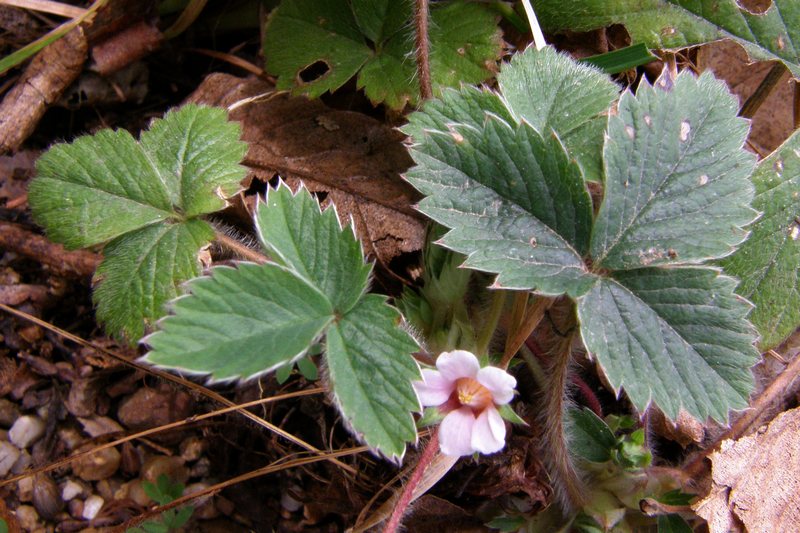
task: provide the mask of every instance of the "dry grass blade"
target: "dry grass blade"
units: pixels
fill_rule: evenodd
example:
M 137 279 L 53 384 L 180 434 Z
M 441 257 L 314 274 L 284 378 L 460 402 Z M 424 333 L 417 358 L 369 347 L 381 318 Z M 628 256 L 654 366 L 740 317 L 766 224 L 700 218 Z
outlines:
M 94 349 L 123 364 L 185 387 L 221 404 L 233 408 L 242 415 L 272 432 L 282 437 L 312 453 L 319 454 L 326 453 L 320 450 L 249 411 L 238 406 L 226 398 L 207 388 L 166 372 L 160 371 L 143 364 L 128 360 L 110 350 L 72 334 L 36 317 L 15 309 L 4 304 L 0 303 L 0 308 L 8 313 L 32 322 L 67 339 L 80 345 Z M 333 458 L 333 463 L 354 475 L 358 472 L 354 468 Z
M 50 0 L 0 0 L 0 5 L 6 5 L 60 16 L 68 18 L 76 18 L 84 16 L 88 10 L 83 8 L 63 3 Z

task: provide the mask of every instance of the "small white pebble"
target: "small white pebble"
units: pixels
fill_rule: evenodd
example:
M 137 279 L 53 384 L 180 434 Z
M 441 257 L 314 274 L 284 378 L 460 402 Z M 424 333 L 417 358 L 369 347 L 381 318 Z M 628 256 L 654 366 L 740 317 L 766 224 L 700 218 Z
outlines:
M 38 417 L 26 415 L 17 419 L 12 426 L 9 432 L 9 440 L 19 448 L 26 448 L 36 442 L 44 435 L 45 429 L 45 423 Z
M 62 498 L 65 502 L 70 501 L 83 492 L 83 487 L 79 484 L 69 479 L 64 485 L 61 492 Z
M 0 477 L 5 477 L 19 458 L 21 451 L 9 442 L 0 441 Z
M 90 495 L 84 502 L 84 506 L 82 515 L 84 519 L 89 520 L 93 520 L 99 513 L 101 509 L 104 504 L 103 498 L 98 495 Z

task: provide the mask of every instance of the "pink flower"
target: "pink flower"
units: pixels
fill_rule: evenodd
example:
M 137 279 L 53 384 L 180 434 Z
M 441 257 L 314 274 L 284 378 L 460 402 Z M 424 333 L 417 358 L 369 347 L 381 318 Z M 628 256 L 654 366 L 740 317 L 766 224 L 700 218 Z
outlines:
M 475 452 L 491 454 L 504 448 L 506 432 L 505 423 L 496 406 L 507 404 L 513 398 L 516 379 L 498 367 L 480 367 L 477 357 L 470 352 L 462 350 L 441 353 L 436 362 L 437 370 L 422 369 L 423 381 L 415 381 L 414 386 L 422 404 L 426 406 L 437 406 L 441 412 L 447 413 L 441 423 L 439 431 L 441 453 L 451 456 L 471 455 Z

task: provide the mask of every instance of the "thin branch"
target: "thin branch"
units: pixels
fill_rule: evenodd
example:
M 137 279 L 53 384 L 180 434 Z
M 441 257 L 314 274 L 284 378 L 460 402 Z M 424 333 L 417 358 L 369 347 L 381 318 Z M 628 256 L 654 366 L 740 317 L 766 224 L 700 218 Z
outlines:
M 417 74 L 420 87 L 420 96 L 422 101 L 429 100 L 432 96 L 432 91 L 430 71 L 429 52 L 428 19 L 428 0 L 415 0 L 415 27 L 416 33 L 415 38 L 416 58 Z
M 786 69 L 781 62 L 776 62 L 750 97 L 743 104 L 739 112 L 739 116 L 746 118 L 753 118 L 760 107 L 773 91 L 777 87 L 778 83 L 783 76 Z

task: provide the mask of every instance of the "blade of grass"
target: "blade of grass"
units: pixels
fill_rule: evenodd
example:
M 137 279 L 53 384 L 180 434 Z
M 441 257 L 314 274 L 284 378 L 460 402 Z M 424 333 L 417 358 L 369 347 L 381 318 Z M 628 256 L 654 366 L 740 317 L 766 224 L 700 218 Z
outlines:
M 0 60 L 0 74 L 4 73 L 10 69 L 18 65 L 50 44 L 56 41 L 65 35 L 73 29 L 94 15 L 108 0 L 96 0 L 88 10 L 82 15 L 60 25 L 38 39 L 18 50 Z
M 649 52 L 647 47 L 643 42 L 635 45 L 582 59 L 581 61 L 595 66 L 603 70 L 609 74 L 614 74 L 642 65 L 646 64 L 658 58 Z

